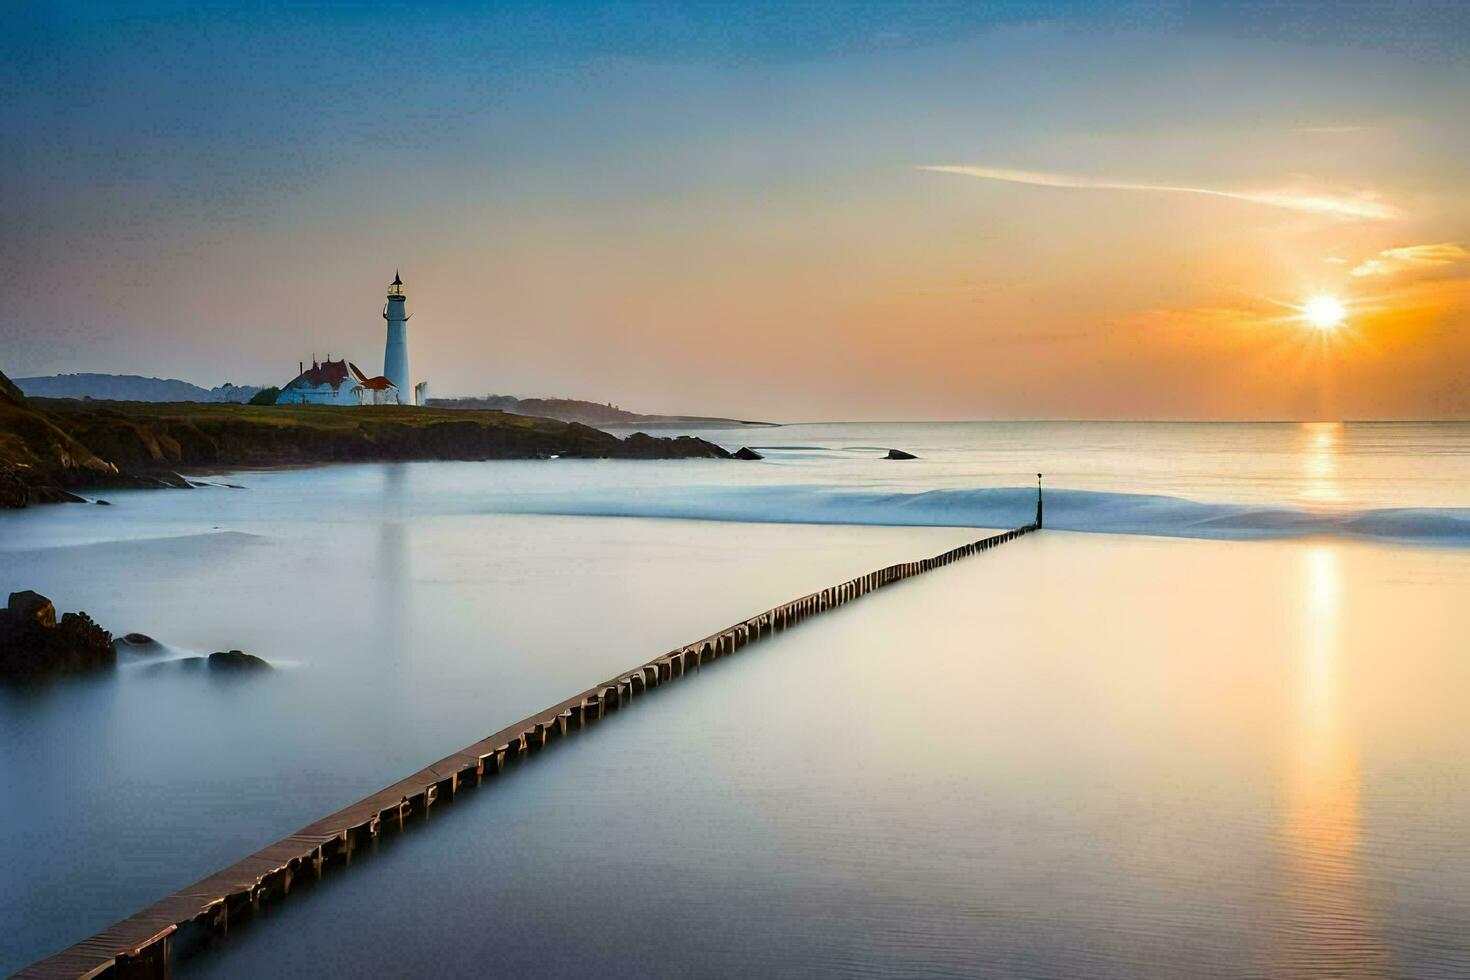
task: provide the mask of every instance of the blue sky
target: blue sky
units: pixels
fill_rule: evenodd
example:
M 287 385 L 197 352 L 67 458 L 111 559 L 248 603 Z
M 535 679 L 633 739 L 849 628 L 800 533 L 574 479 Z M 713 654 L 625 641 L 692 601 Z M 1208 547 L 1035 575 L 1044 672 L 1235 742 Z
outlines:
M 414 371 L 444 393 L 573 394 L 653 410 L 789 416 L 1240 415 L 1238 364 L 1288 355 L 1244 341 L 1219 351 L 1195 335 L 1209 312 L 1318 288 L 1322 262 L 1342 258 L 1341 279 L 1380 250 L 1464 241 L 1468 15 L 1456 4 L 800 4 L 361 5 L 10 5 L 1 14 L 7 147 L 0 182 L 8 218 L 0 258 L 22 288 L 0 333 L 0 367 L 12 375 L 95 369 L 179 376 L 205 383 L 279 381 L 312 352 L 381 360 L 380 288 L 402 265 L 416 319 Z M 1345 354 L 1331 405 L 1319 379 L 1267 395 L 1266 414 L 1458 414 L 1470 406 L 1434 364 L 1463 351 L 1459 299 L 1440 295 L 1434 324 L 1379 328 L 1363 321 L 1378 360 Z M 1393 210 L 1393 221 L 1345 221 L 1234 202 L 1021 184 L 920 171 L 927 164 L 1016 169 L 1114 182 L 1370 200 Z M 1147 362 L 1198 374 L 1198 397 L 1170 387 L 1122 398 L 1140 342 Z M 781 351 L 770 391 L 752 392 L 740 363 Z M 1129 324 L 1179 315 L 1177 349 Z

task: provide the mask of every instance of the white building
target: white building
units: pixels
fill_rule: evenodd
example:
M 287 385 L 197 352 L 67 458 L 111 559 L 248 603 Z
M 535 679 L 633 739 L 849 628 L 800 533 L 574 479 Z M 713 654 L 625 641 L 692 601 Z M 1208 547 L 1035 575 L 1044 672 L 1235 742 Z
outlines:
M 392 383 L 400 394 L 402 403 L 409 404 L 414 390 L 410 380 L 408 354 L 407 323 L 412 314 L 406 314 L 406 297 L 400 275 L 395 270 L 395 278 L 388 288 L 387 297 L 383 313 L 387 325 L 383 375 Z
M 383 313 L 387 325 L 383 375 L 369 377 L 354 364 L 346 360 L 317 362 L 314 357 L 311 370 L 300 363 L 297 377 L 283 387 L 275 400 L 277 405 L 322 404 L 347 406 L 366 405 L 425 405 L 427 398 L 428 382 L 411 385 L 408 364 L 407 322 L 412 316 L 405 312 L 406 300 L 401 277 L 397 273 L 389 287 Z
M 320 404 L 351 406 L 364 405 L 398 404 L 400 400 L 398 390 L 387 378 L 380 376 L 369 378 L 355 365 L 343 359 L 335 361 L 329 359 L 319 363 L 314 360 L 311 369 L 302 368 L 298 376 L 281 389 L 275 403 L 279 405 Z

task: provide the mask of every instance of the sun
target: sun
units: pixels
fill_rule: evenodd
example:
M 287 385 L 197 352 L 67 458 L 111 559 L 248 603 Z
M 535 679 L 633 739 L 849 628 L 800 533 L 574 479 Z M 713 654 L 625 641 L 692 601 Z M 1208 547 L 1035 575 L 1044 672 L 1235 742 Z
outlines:
M 1299 308 L 1302 320 L 1318 330 L 1334 330 L 1343 325 L 1347 315 L 1347 309 L 1344 303 L 1335 297 L 1327 295 L 1319 295 L 1310 298 Z

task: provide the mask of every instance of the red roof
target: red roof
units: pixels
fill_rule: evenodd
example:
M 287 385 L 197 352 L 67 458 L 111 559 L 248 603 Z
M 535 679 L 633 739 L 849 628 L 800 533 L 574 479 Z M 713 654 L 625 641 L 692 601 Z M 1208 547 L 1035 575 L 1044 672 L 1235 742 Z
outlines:
M 327 384 L 335 390 L 350 378 L 363 388 L 380 391 L 395 387 L 390 380 L 382 376 L 369 378 L 354 364 L 343 359 L 337 361 L 327 360 L 319 364 L 314 362 L 312 368 L 303 371 L 288 387 L 309 387 L 314 388 Z
M 344 359 L 337 361 L 325 361 L 319 364 L 314 363 L 313 367 L 303 372 L 292 382 L 292 386 L 320 387 L 325 384 L 335 389 L 349 376 L 349 365 Z

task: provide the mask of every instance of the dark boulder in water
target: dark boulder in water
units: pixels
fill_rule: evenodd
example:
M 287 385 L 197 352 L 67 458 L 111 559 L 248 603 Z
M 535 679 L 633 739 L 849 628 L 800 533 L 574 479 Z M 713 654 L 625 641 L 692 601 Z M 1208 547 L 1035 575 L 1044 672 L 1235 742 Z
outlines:
M 208 664 L 212 670 L 234 671 L 270 669 L 270 664 L 262 658 L 237 650 L 210 653 Z
M 897 449 L 890 449 L 884 458 L 888 460 L 909 460 L 919 458 L 913 454 Z
M 33 622 L 46 629 L 54 628 L 56 624 L 56 613 L 54 605 L 48 598 L 32 590 L 10 593 L 5 612 L 20 622 L 29 623 Z
M 54 604 L 45 596 L 28 590 L 10 594 L 7 607 L 0 610 L 0 678 L 15 679 L 39 676 L 51 673 L 69 673 L 113 666 L 116 660 L 110 633 L 99 626 L 84 613 L 65 613 L 58 621 Z
M 157 642 L 148 635 L 136 632 L 131 632 L 120 638 L 126 643 L 132 645 L 153 645 Z
M 763 455 L 748 447 L 743 447 L 732 454 L 732 458 L 742 460 L 760 460 L 765 459 Z

